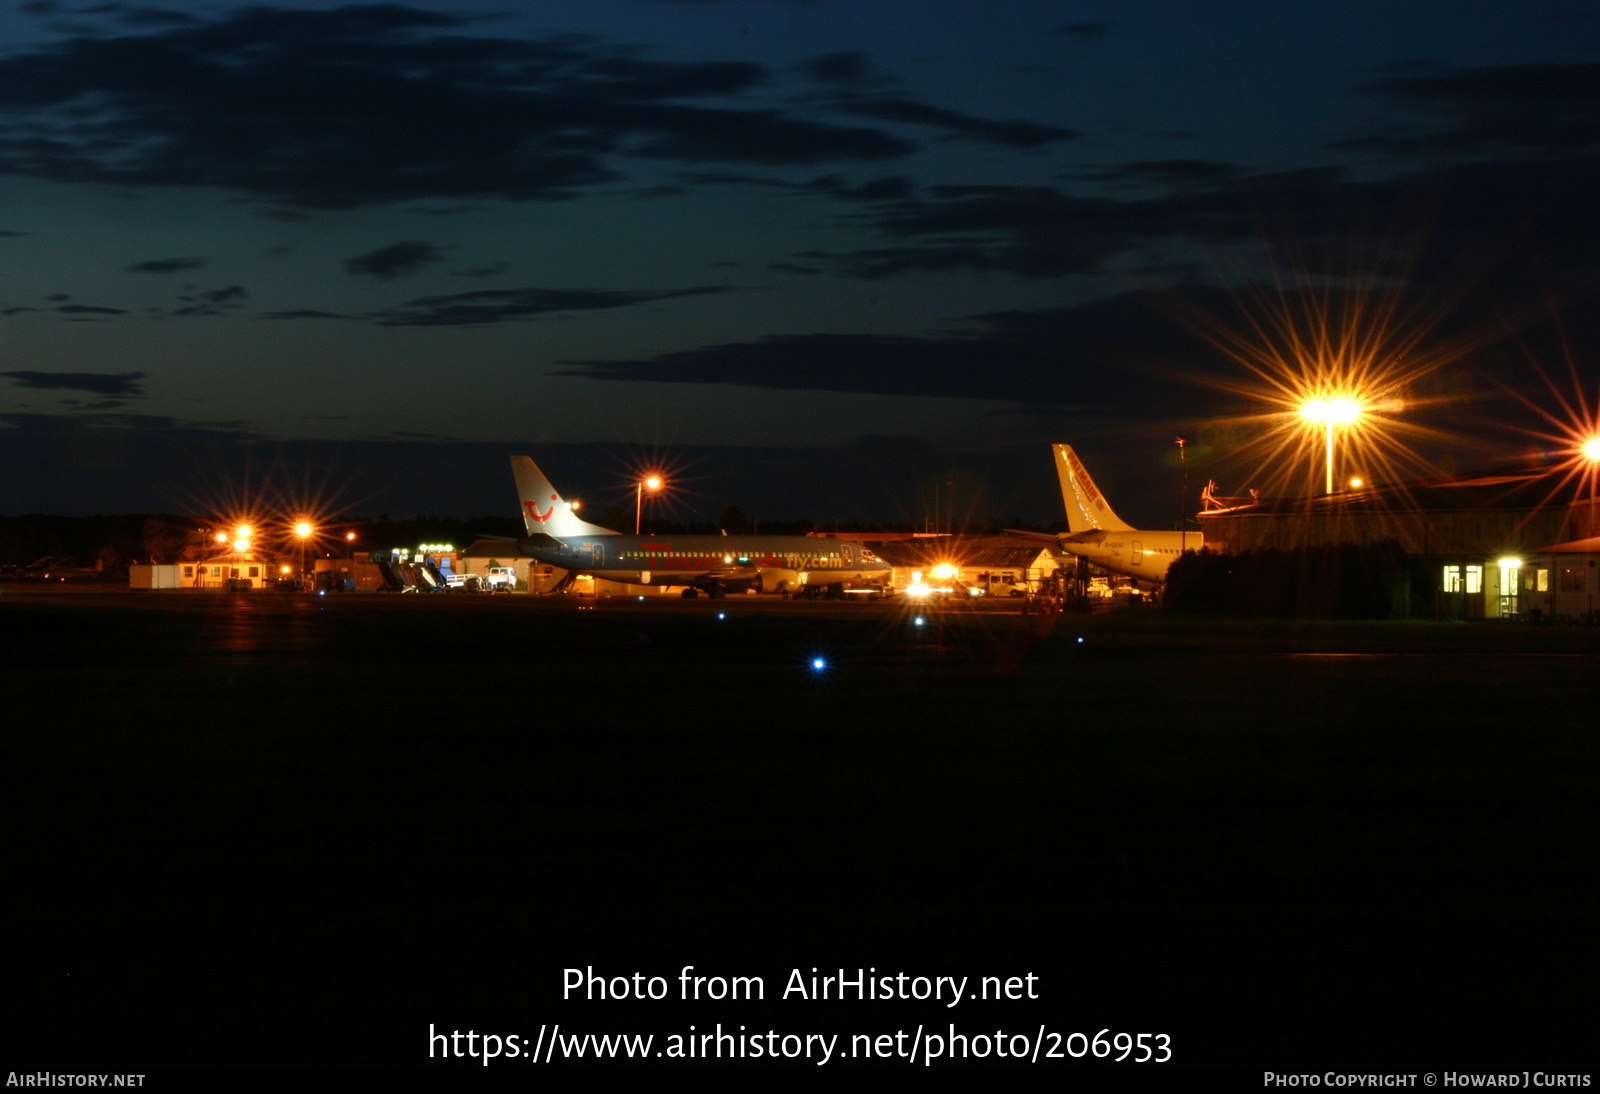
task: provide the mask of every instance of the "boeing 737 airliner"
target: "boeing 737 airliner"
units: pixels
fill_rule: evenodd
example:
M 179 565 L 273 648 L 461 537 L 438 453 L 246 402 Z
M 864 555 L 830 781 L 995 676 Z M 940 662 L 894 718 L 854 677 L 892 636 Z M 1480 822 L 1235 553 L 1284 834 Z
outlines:
M 892 568 L 858 543 L 804 536 L 625 535 L 580 520 L 530 458 L 514 455 L 511 459 L 528 537 L 517 542 L 524 555 L 572 574 L 631 584 L 684 586 L 683 597 L 692 598 L 703 592 L 716 599 L 731 591 L 810 594 L 820 588 L 866 584 L 887 587 Z
M 1073 449 L 1066 444 L 1053 445 L 1069 530 L 1058 536 L 1045 536 L 1038 533 L 1008 532 L 1026 538 L 1052 540 L 1064 551 L 1078 555 L 1109 571 L 1162 583 L 1171 564 L 1186 550 L 1198 550 L 1204 540 L 1201 532 L 1135 530 L 1115 515 Z

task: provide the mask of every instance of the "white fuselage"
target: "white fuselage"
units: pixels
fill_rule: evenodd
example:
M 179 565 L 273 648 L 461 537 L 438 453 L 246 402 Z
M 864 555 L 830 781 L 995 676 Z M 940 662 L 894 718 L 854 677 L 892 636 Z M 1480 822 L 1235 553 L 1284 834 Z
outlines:
M 1116 573 L 1157 582 L 1164 582 L 1169 566 L 1186 550 L 1198 550 L 1202 545 L 1202 533 L 1198 531 L 1092 530 L 1060 536 L 1060 550 L 1086 558 L 1093 564 Z
M 521 551 L 540 562 L 575 573 L 622 583 L 645 585 L 705 585 L 716 583 L 755 588 L 765 592 L 794 591 L 806 586 L 888 582 L 892 568 L 865 548 L 853 542 L 804 536 L 720 536 L 706 535 L 656 536 L 599 535 L 583 537 L 547 537 L 542 541 L 522 540 Z

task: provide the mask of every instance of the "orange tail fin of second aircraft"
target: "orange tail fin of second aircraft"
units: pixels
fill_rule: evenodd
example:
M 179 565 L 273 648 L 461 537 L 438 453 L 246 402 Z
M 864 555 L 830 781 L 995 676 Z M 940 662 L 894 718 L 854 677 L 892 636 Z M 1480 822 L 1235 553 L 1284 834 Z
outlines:
M 1117 531 L 1132 530 L 1132 526 L 1118 518 L 1094 483 L 1087 470 L 1071 446 L 1057 443 L 1054 449 L 1069 529 L 1073 533 L 1095 530 Z

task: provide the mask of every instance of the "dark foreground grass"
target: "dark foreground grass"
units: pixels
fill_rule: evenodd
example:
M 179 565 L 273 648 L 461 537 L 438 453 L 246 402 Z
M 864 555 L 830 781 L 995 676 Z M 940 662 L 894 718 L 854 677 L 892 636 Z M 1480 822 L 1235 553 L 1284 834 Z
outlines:
M 7 993 L 22 1012 L 6 1025 L 6 1045 L 52 1064 L 425 1062 L 427 1025 L 533 1035 L 542 1021 L 579 1031 L 664 1033 L 722 1023 L 791 1032 L 890 1033 L 923 1022 L 981 1029 L 1166 1031 L 1181 1061 L 1270 1067 L 1544 1068 L 1592 1064 L 1595 1020 L 1600 661 L 1594 631 L 1468 626 L 1211 623 L 1152 617 L 1065 619 L 1042 640 L 1035 619 L 950 613 L 915 629 L 897 609 L 602 604 L 594 611 L 528 601 L 16 595 L 0 594 Z M 842 1005 L 778 1000 L 790 968 L 1040 977 L 1036 1002 Z M 755 1006 L 561 1002 L 561 969 L 589 965 L 609 975 L 712 973 L 765 976 L 768 1001 Z M 820 680 L 804 666 L 817 654 L 831 665 Z

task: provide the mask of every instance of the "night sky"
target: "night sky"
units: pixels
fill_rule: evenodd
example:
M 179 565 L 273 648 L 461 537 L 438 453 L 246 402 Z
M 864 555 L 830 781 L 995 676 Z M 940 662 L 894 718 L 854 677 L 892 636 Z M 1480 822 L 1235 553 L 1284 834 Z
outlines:
M 1126 518 L 1171 527 L 1177 432 L 1191 437 L 1191 478 L 1238 492 L 1263 471 L 1232 456 L 1241 436 L 1216 420 L 1251 409 L 1214 381 L 1244 377 L 1209 332 L 1247 329 L 1268 294 L 1397 300 L 1406 342 L 1442 360 L 1418 382 L 1417 412 L 1438 429 L 1417 455 L 1441 470 L 1503 462 L 1539 446 L 1506 386 L 1556 407 L 1539 369 L 1570 395 L 1569 356 L 1593 397 L 1600 181 L 1600 9 L 1581 3 L 1149 4 L 590 0 L 582 2 L 271 6 L 28 3 L 0 14 L 0 514 L 197 510 L 226 490 L 281 480 L 355 511 L 465 515 L 514 510 L 506 453 L 533 453 L 562 488 L 604 504 L 627 496 L 629 467 L 658 462 L 679 469 L 678 516 L 714 516 L 728 501 L 773 518 L 921 520 L 937 480 L 957 481 L 957 508 L 979 515 L 1057 519 L 1048 443 L 1075 442 Z

